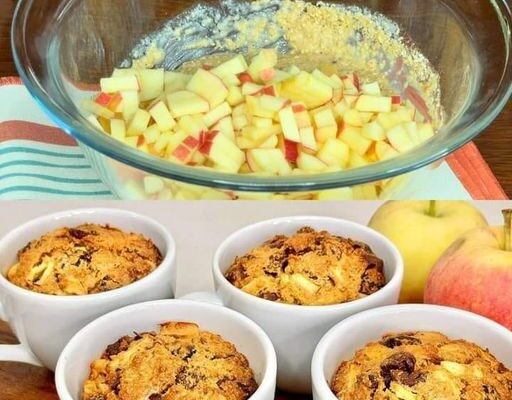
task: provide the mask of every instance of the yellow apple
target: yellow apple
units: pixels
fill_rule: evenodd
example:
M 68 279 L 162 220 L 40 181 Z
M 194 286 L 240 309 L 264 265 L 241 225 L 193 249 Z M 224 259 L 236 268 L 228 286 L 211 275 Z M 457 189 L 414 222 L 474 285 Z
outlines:
M 386 236 L 396 245 L 404 258 L 405 268 L 404 280 L 400 299 L 401 303 L 413 303 L 422 302 L 425 285 L 431 269 L 441 256 L 455 240 L 468 231 L 475 228 L 487 226 L 487 221 L 480 211 L 468 202 L 458 201 L 391 201 L 379 208 L 370 221 L 369 226 Z

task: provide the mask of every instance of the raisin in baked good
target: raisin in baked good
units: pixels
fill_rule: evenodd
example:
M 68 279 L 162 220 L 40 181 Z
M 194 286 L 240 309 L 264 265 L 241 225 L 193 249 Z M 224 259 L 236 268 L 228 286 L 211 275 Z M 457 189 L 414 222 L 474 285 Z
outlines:
M 226 341 L 220 336 L 200 329 L 196 324 L 181 322 L 169 322 L 162 325 L 159 333 L 150 332 L 127 336 L 108 346 L 101 358 L 92 363 L 89 377 L 84 384 L 82 400 L 201 400 L 205 399 L 218 400 L 246 400 L 258 389 L 253 373 L 245 356 L 237 351 L 234 345 Z
M 512 373 L 490 353 L 477 345 L 463 340 L 451 340 L 443 334 L 434 332 L 407 332 L 387 335 L 378 342 L 369 343 L 350 360 L 342 363 L 333 378 L 331 387 L 338 399 L 343 400 L 506 400 L 512 399 Z
M 268 300 L 290 304 L 305 305 L 329 305 L 342 303 L 354 300 L 377 291 L 386 284 L 383 269 L 383 261 L 375 255 L 366 244 L 333 235 L 325 231 L 317 231 L 305 226 L 292 236 L 279 235 L 257 247 L 241 257 L 237 257 L 225 274 L 226 278 L 235 286 L 248 293 Z
M 107 291 L 128 285 L 146 276 L 158 266 L 162 259 L 160 252 L 152 241 L 139 234 L 125 232 L 110 226 L 102 226 L 94 224 L 84 224 L 73 228 L 59 228 L 29 243 L 18 252 L 18 263 L 8 270 L 7 278 L 16 285 L 36 292 L 55 295 L 83 295 Z

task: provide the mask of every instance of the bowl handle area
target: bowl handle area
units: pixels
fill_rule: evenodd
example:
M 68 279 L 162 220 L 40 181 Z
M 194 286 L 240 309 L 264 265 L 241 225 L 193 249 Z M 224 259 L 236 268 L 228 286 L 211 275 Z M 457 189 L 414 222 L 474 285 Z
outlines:
M 205 292 L 193 292 L 179 298 L 182 300 L 187 300 L 199 302 L 206 303 L 219 306 L 225 306 L 222 300 L 216 293 L 212 292 L 208 292 L 204 291 Z
M 0 346 L 0 361 L 8 361 L 25 363 L 37 366 L 43 366 L 39 360 L 35 357 L 28 347 L 23 344 L 5 344 Z M 0 320 L 7 321 L 7 316 L 3 307 L 0 302 Z

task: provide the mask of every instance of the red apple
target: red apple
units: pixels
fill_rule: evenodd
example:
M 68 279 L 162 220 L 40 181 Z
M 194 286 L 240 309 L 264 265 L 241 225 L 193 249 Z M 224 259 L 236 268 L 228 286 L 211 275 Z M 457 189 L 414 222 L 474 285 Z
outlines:
M 512 330 L 512 240 L 511 236 L 512 226 L 512 210 L 504 210 L 505 227 L 482 228 L 469 231 L 454 243 L 443 255 L 435 265 L 429 277 L 425 293 L 425 303 L 445 305 L 471 311 L 494 320 Z

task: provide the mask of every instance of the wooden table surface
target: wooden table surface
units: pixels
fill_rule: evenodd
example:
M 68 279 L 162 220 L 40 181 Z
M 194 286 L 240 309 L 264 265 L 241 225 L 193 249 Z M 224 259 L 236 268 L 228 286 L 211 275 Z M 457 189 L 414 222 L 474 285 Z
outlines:
M 16 363 L 0 363 L 0 400 L 56 400 L 57 397 L 53 383 L 53 377 L 52 373 L 42 368 L 38 368 Z M 508 106 L 496 121 L 476 141 L 481 152 L 509 196 L 512 197 L 512 102 L 509 102 Z M 11 19 L 16 0 L 0 0 L 0 76 L 17 75 L 12 59 L 9 39 Z M 15 343 L 16 340 L 5 323 L 0 322 L 0 343 Z M 281 400 L 288 399 L 305 399 L 309 397 L 290 396 L 282 395 Z

